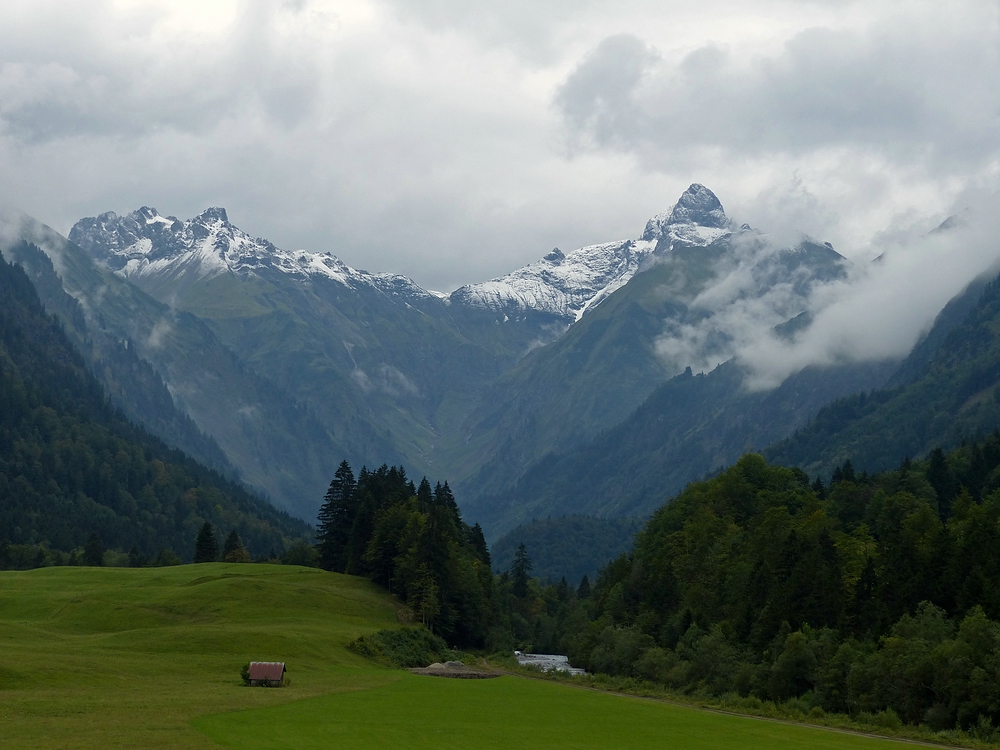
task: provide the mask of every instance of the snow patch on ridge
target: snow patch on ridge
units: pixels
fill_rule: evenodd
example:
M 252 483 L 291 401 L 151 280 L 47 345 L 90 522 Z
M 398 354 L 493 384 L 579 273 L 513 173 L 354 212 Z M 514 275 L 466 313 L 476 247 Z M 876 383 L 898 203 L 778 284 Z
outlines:
M 496 313 L 506 320 L 532 310 L 550 314 L 567 323 L 574 322 L 628 282 L 654 258 L 668 255 L 677 246 L 706 247 L 732 234 L 731 226 L 716 195 L 702 185 L 692 184 L 672 208 L 649 219 L 640 238 L 587 246 L 565 254 L 557 248 L 534 263 L 489 281 L 464 286 L 449 294 L 424 290 L 407 277 L 390 273 L 376 274 L 352 268 L 331 253 L 280 249 L 267 240 L 252 237 L 230 223 L 225 208 L 211 207 L 187 222 L 161 215 L 153 208 L 143 207 L 123 217 L 111 212 L 78 221 L 69 234 L 71 240 L 122 276 L 136 280 L 155 277 L 203 279 L 227 273 L 244 275 L 275 271 L 306 279 L 326 278 L 350 287 L 370 287 L 392 297 L 407 299 L 432 299 Z
M 671 209 L 656 215 L 648 221 L 640 238 L 584 247 L 565 255 L 557 248 L 540 260 L 506 275 L 486 282 L 464 286 L 451 295 L 452 301 L 508 315 L 535 309 L 575 321 L 623 286 L 655 256 L 665 257 L 679 245 L 687 247 L 706 247 L 731 235 L 732 228 L 716 195 L 702 185 L 692 184 Z
M 160 216 L 155 209 L 145 207 L 121 217 L 111 212 L 79 221 L 70 232 L 71 240 L 107 264 L 120 275 L 132 279 L 190 274 L 197 278 L 209 278 L 226 273 L 246 275 L 268 269 L 304 278 L 327 278 L 348 286 L 362 285 L 372 287 L 392 296 L 415 298 L 438 296 L 424 290 L 408 278 L 397 274 L 373 274 L 350 267 L 333 254 L 281 249 L 266 240 L 252 237 L 230 223 L 225 208 L 209 208 L 193 219 L 186 221 Z

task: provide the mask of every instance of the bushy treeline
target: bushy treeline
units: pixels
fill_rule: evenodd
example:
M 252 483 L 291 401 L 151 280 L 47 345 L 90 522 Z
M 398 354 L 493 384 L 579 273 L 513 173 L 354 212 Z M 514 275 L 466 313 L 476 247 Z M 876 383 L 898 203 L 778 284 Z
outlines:
M 25 272 L 0 260 L 0 543 L 6 542 L 10 566 L 21 566 L 31 554 L 44 563 L 63 559 L 50 551 L 69 553 L 84 546 L 93 534 L 108 548 L 135 550 L 149 560 L 167 548 L 189 560 L 192 541 L 205 520 L 225 530 L 236 529 L 254 555 L 283 550 L 287 541 L 307 534 L 308 527 L 259 499 L 132 424 L 110 406 L 103 391 L 54 318 L 47 317 Z
M 383 466 L 372 472 L 363 467 L 357 479 L 346 461 L 341 464 L 329 488 L 319 514 L 318 549 L 320 566 L 328 570 L 368 576 L 405 600 L 432 631 L 459 646 L 483 645 L 494 620 L 493 580 L 488 550 L 480 527 L 465 525 L 448 484 L 438 484 L 432 489 L 426 477 L 416 486 L 401 467 Z
M 455 658 L 455 654 L 448 648 L 444 640 L 425 629 L 412 627 L 391 630 L 383 630 L 361 636 L 348 645 L 348 649 L 365 657 L 389 666 L 400 668 L 416 668 L 425 667 L 435 662 L 442 662 Z
M 637 536 L 634 549 L 603 568 L 589 602 L 546 601 L 542 588 L 536 605 L 552 623 L 552 633 L 535 633 L 545 647 L 568 653 L 574 663 L 595 671 L 644 679 L 708 697 L 734 693 L 778 702 L 797 701 L 804 710 L 885 715 L 938 729 L 974 727 L 984 737 L 1000 724 L 1000 446 L 1000 433 L 946 455 L 937 449 L 922 463 L 906 461 L 898 470 L 874 476 L 856 476 L 849 462 L 837 469 L 829 490 L 800 471 L 769 465 L 758 455 L 748 455 L 715 479 L 693 484 L 657 512 Z

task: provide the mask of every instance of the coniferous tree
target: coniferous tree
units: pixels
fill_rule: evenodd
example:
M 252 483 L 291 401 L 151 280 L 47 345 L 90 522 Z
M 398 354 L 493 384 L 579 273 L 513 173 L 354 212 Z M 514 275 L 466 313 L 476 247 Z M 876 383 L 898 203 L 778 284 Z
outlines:
M 511 567 L 510 575 L 513 583 L 512 590 L 513 594 L 520 599 L 527 596 L 529 575 L 532 565 L 523 541 L 516 550 L 514 560 Z
M 96 533 L 90 533 L 84 549 L 84 560 L 88 566 L 102 566 L 105 549 L 101 540 Z
M 469 541 L 472 546 L 487 569 L 491 569 L 491 556 L 480 524 L 478 522 L 469 529 Z
M 435 487 L 434 493 L 435 503 L 448 509 L 452 516 L 454 522 L 457 528 L 461 523 L 461 514 L 456 501 L 447 481 L 442 485 L 439 481 Z
M 821 477 L 817 476 L 811 487 L 821 501 L 826 499 L 826 488 L 823 482 Z
M 586 599 L 590 597 L 591 593 L 591 588 L 588 576 L 585 574 L 582 578 L 579 586 L 577 590 L 577 596 L 581 599 Z
M 233 529 L 227 537 L 223 547 L 222 557 L 224 562 L 250 562 L 250 557 L 236 529 Z
M 556 589 L 559 600 L 565 602 L 569 596 L 569 585 L 564 575 L 558 584 Z
M 940 519 L 945 522 L 951 515 L 951 503 L 956 493 L 956 488 L 953 475 L 941 447 L 936 447 L 930 454 L 928 458 L 928 466 L 926 472 L 926 478 L 934 489 L 937 496 L 937 506 Z
M 339 466 L 325 496 L 319 512 L 317 536 L 320 568 L 340 572 L 346 571 L 349 554 L 349 543 L 358 508 L 357 499 L 357 483 L 349 463 L 345 460 Z M 362 474 L 367 474 L 363 469 Z
M 428 512 L 434 502 L 434 499 L 429 482 L 425 476 L 421 481 L 417 490 L 416 495 L 418 503 L 418 509 L 424 513 Z
M 215 536 L 213 528 L 210 522 L 205 521 L 196 537 L 194 563 L 215 562 L 219 552 L 218 543 Z

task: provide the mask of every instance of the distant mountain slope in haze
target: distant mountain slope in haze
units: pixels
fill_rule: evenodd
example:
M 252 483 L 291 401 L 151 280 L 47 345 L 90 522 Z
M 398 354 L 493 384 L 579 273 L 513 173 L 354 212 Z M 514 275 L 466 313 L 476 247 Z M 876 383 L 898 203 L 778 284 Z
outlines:
M 532 521 L 516 527 L 492 544 L 490 549 L 494 572 L 502 572 L 510 569 L 518 546 L 523 543 L 533 566 L 531 575 L 555 583 L 564 577 L 575 589 L 585 575 L 593 582 L 601 568 L 631 548 L 634 534 L 640 530 L 643 524 L 638 518 L 620 518 L 608 519 L 577 515 L 573 515 Z
M 709 373 L 695 375 L 688 371 L 662 384 L 627 419 L 579 447 L 544 457 L 529 469 L 511 491 L 479 498 L 466 511 L 494 535 L 525 519 L 579 513 L 603 517 L 646 516 L 690 483 L 736 461 L 741 455 L 768 445 L 799 428 L 834 398 L 881 386 L 897 367 L 897 362 L 849 365 L 827 368 L 808 368 L 790 377 L 776 389 L 750 393 L 744 389 L 745 371 L 731 360 Z
M 168 308 L 108 270 L 94 264 L 84 252 L 50 228 L 26 215 L 9 213 L 2 217 L 5 252 L 23 239 L 38 246 L 48 256 L 66 293 L 78 302 L 84 315 L 88 338 L 127 345 L 163 379 L 175 404 L 221 447 L 243 481 L 262 489 L 282 508 L 301 517 L 312 519 L 335 467 L 342 458 L 364 455 L 364 450 L 396 460 L 388 441 L 359 429 L 352 434 L 353 444 L 340 442 L 331 427 L 345 428 L 344 421 L 328 428 L 310 410 L 272 382 L 251 371 L 198 317 Z M 111 374 L 123 387 L 130 379 Z M 134 394 L 121 400 L 141 400 L 143 396 Z M 370 441 L 372 447 L 366 448 L 363 439 Z
M 150 208 L 120 218 L 112 213 L 79 222 L 70 234 L 99 262 L 179 312 L 196 316 L 250 369 L 292 395 L 331 432 L 347 458 L 356 465 L 404 462 L 418 472 L 430 473 L 436 464 L 439 435 L 465 414 L 484 383 L 512 364 L 528 346 L 519 336 L 536 338 L 539 331 L 530 329 L 520 335 L 515 324 L 497 327 L 494 314 L 485 319 L 478 310 L 458 322 L 446 299 L 424 291 L 404 277 L 356 271 L 329 254 L 282 250 L 267 241 L 252 238 L 230 223 L 223 209 L 211 209 L 187 222 L 164 219 Z M 323 496 L 319 486 L 315 503 Z
M 586 310 L 592 310 L 633 277 L 663 237 L 688 230 L 686 224 L 653 217 L 641 239 L 582 248 L 567 255 L 553 252 L 538 262 L 488 283 L 466 286 L 447 296 L 425 291 L 405 277 L 354 270 L 330 253 L 283 250 L 234 226 L 223 209 L 213 208 L 188 221 L 162 216 L 152 208 L 142 208 L 123 217 L 111 212 L 77 222 L 69 236 L 100 265 L 139 287 L 175 311 L 190 313 L 206 323 L 221 342 L 251 369 L 303 402 L 331 431 L 355 464 L 403 461 L 415 471 L 460 477 L 478 468 L 476 454 L 465 451 L 457 437 L 469 413 L 487 396 L 487 387 L 531 350 L 560 336 Z M 712 225 L 695 230 L 709 239 L 729 233 L 729 227 Z M 703 213 L 709 223 L 721 224 L 709 205 Z M 388 445 L 379 450 L 374 435 Z M 697 210 L 694 204 L 673 211 Z
M 148 557 L 169 546 L 189 560 L 196 532 L 207 518 L 223 533 L 234 527 L 257 556 L 282 548 L 287 540 L 308 534 L 308 527 L 276 509 L 133 425 L 109 406 L 103 391 L 80 354 L 74 350 L 57 319 L 47 315 L 24 271 L 0 259 L 0 543 L 40 544 L 67 551 L 83 545 L 94 532 L 105 545 L 128 549 L 133 546 Z
M 775 463 L 798 466 L 812 475 L 829 476 L 834 468 L 849 458 L 858 470 L 878 471 L 898 466 L 906 456 L 917 458 L 936 447 L 954 447 L 963 440 L 1000 428 L 1000 304 L 1000 279 L 989 283 L 975 282 L 944 309 L 926 338 L 914 350 L 888 388 L 845 398 L 824 408 L 809 425 L 787 439 L 769 447 L 763 454 Z
M 178 409 L 161 377 L 148 362 L 139 358 L 134 347 L 102 330 L 87 326 L 86 316 L 79 302 L 66 293 L 50 259 L 35 245 L 22 241 L 4 249 L 4 255 L 23 268 L 31 280 L 46 310 L 57 316 L 74 347 L 90 361 L 92 370 L 114 403 L 128 417 L 165 441 L 168 445 L 182 450 L 207 466 L 234 477 L 240 475 L 216 442 L 200 430 L 189 417 Z
M 565 453 L 621 422 L 670 376 L 702 362 L 722 362 L 732 357 L 731 331 L 714 323 L 715 305 L 739 304 L 742 300 L 755 300 L 775 325 L 808 309 L 808 297 L 814 285 L 844 278 L 850 264 L 827 245 L 805 242 L 794 248 L 773 248 L 755 229 L 731 226 L 716 195 L 703 186 L 694 184 L 681 197 L 667 218 L 660 218 L 646 233 L 657 232 L 657 245 L 645 269 L 587 313 L 554 343 L 532 352 L 496 382 L 462 428 L 456 453 L 465 454 L 465 464 L 483 467 L 460 483 L 461 494 L 469 504 L 483 509 L 495 498 L 511 491 L 525 470 L 548 453 Z M 699 326 L 707 332 L 692 348 L 671 350 L 668 346 Z M 709 302 L 704 296 L 722 281 L 737 277 L 741 285 L 720 292 Z

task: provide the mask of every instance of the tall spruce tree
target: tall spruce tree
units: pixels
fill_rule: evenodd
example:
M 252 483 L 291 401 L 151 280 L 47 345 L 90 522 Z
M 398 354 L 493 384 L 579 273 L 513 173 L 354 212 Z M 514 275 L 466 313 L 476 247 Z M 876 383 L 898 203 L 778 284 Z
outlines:
M 928 466 L 926 472 L 926 478 L 936 492 L 937 498 L 937 507 L 940 519 L 944 522 L 951 516 L 951 503 L 957 491 L 953 475 L 941 447 L 937 447 L 929 454 Z
M 435 486 L 434 493 L 435 502 L 440 506 L 447 508 L 450 513 L 457 528 L 461 526 L 461 514 L 456 501 L 447 481 L 442 485 L 439 481 Z
M 527 552 L 525 544 L 522 542 L 516 550 L 510 573 L 513 584 L 512 589 L 513 594 L 519 598 L 527 596 L 528 588 L 529 574 L 533 567 Z
M 233 529 L 227 537 L 223 547 L 222 557 L 224 562 L 250 562 L 250 557 L 236 529 Z
M 478 522 L 469 529 L 468 535 L 469 543 L 476 552 L 479 558 L 487 568 L 487 570 L 491 569 L 491 556 L 480 524 Z
M 218 543 L 212 526 L 210 522 L 205 521 L 198 533 L 195 544 L 195 548 L 194 563 L 214 562 L 217 559 L 219 551 Z
M 339 466 L 325 496 L 319 512 L 317 536 L 320 568 L 331 571 L 345 572 L 348 564 L 350 539 L 358 509 L 357 494 L 357 483 L 349 463 L 345 460 Z
M 84 561 L 90 566 L 99 566 L 103 565 L 103 557 L 105 550 L 104 546 L 100 538 L 96 533 L 91 533 L 84 548 Z

